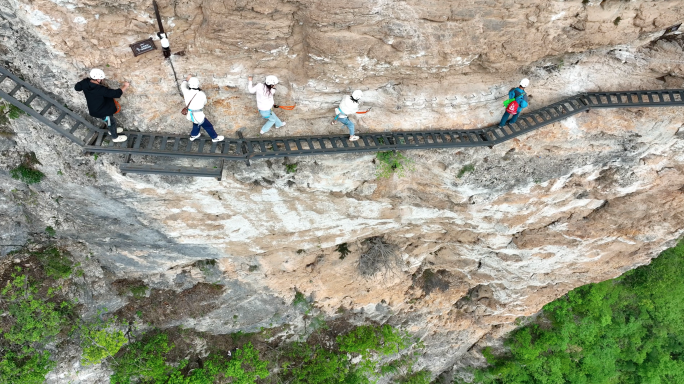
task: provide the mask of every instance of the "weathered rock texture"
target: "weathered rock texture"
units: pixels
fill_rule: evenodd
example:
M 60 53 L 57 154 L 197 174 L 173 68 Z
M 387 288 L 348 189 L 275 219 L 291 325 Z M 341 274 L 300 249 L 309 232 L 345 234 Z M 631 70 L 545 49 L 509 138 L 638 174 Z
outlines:
M 579 285 L 605 280 L 646 262 L 681 236 L 684 205 L 683 109 L 593 110 L 490 149 L 438 150 L 407 153 L 416 169 L 403 179 L 376 180 L 372 155 L 329 156 L 228 164 L 222 180 L 120 175 L 117 156 L 88 157 L 25 116 L 10 124 L 15 136 L 2 139 L 0 226 L 4 253 L 51 224 L 62 237 L 82 241 L 106 271 L 120 278 L 139 278 L 154 286 L 186 290 L 198 281 L 220 282 L 230 288 L 215 301 L 216 309 L 199 319 L 170 319 L 166 325 L 180 324 L 220 334 L 297 321 L 290 304 L 296 286 L 332 318 L 341 306 L 368 319 L 399 323 L 423 338 L 428 349 L 417 365 L 439 373 L 471 361 L 475 345 L 509 329 L 515 317 L 534 314 L 546 303 Z M 283 81 L 276 97 L 283 104 L 298 102 L 294 112 L 278 112 L 289 124 L 277 134 L 326 133 L 344 128 L 328 126 L 334 104 L 345 92 L 359 87 L 367 92 L 364 104 L 374 106 L 373 112 L 359 119 L 360 130 L 390 130 L 438 127 L 478 127 L 499 121 L 503 96 L 523 75 L 531 78 L 532 109 L 582 91 L 682 87 L 682 38 L 678 35 L 661 36 L 665 28 L 684 19 L 684 5 L 679 1 L 376 1 L 159 1 L 174 52 L 185 51 L 171 59 L 179 76 L 197 73 L 211 101 L 207 116 L 227 135 L 244 126 L 246 135 L 254 135 L 263 123 L 246 88 L 247 75 L 277 74 Z M 71 87 L 92 66 L 102 67 L 112 79 L 132 81 L 132 90 L 122 98 L 124 126 L 149 131 L 188 132 L 170 66 L 157 51 L 134 59 L 127 45 L 156 32 L 150 2 L 31 1 L 0 0 L 2 57 L 9 66 L 81 112 L 85 102 Z M 383 279 L 363 279 L 355 266 L 367 237 L 382 235 L 401 249 L 402 266 Z M 48 178 L 31 188 L 7 176 L 26 151 L 35 151 Z M 91 376 L 65 363 L 52 379 L 94 382 Z M 214 272 L 203 274 L 192 264 L 202 259 L 218 259 Z M 334 247 L 349 242 L 352 254 L 341 260 Z M 286 174 L 285 163 L 298 163 L 296 174 Z M 103 290 L 101 300 L 122 307 Z M 245 313 L 236 324 L 231 318 L 234 312 Z M 475 171 L 462 174 L 469 163 Z

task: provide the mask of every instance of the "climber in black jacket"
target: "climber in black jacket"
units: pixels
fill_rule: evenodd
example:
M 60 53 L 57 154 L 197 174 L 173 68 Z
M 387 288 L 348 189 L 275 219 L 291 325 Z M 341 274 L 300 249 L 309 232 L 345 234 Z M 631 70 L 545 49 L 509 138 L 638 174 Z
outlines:
M 129 83 L 125 81 L 123 87 L 119 89 L 111 89 L 101 84 L 105 77 L 105 73 L 101 70 L 96 68 L 90 71 L 90 77 L 82 80 L 75 85 L 74 89 L 77 91 L 82 91 L 85 95 L 90 115 L 96 118 L 102 119 L 107 123 L 114 142 L 121 142 L 126 141 L 127 136 L 117 134 L 123 131 L 121 128 L 117 129 L 115 120 L 113 115 L 119 112 L 120 108 L 118 104 L 114 99 L 122 96 L 124 91 L 129 87 Z

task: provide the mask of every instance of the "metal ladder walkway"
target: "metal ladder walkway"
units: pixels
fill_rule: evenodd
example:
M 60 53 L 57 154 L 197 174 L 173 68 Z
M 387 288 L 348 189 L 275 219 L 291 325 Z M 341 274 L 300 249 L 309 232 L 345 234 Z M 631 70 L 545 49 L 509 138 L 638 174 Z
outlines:
M 98 152 L 140 155 L 229 160 L 244 160 L 296 156 L 382 151 L 394 150 L 492 146 L 593 108 L 653 107 L 684 106 L 684 89 L 610 92 L 595 92 L 583 93 L 521 115 L 517 122 L 501 128 L 495 125 L 480 129 L 466 130 L 448 130 L 408 131 L 358 134 L 359 141 L 349 142 L 347 134 L 264 138 L 243 138 L 240 132 L 238 138 L 226 138 L 225 142 L 213 143 L 207 135 L 191 142 L 187 135 L 151 133 L 123 131 L 130 138 L 124 143 L 113 143 L 109 138 L 106 130 L 98 128 L 0 66 L 0 96 L 79 145 L 87 152 Z M 216 170 L 181 167 L 148 167 L 127 165 L 122 167 L 122 172 L 159 173 L 200 176 L 214 175 Z

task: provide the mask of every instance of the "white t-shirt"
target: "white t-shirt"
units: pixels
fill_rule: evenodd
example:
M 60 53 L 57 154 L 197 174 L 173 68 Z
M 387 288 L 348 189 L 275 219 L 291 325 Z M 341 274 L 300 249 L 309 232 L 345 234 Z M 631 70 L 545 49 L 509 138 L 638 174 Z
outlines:
M 203 109 L 207 102 L 207 99 L 205 93 L 199 90 L 189 89 L 187 81 L 183 81 L 181 85 L 181 89 L 184 97 L 185 105 L 183 106 L 188 106 L 189 111 L 187 115 L 186 114 L 187 119 L 194 123 L 199 124 L 203 123 L 205 119 L 205 114 L 202 112 L 192 112 L 192 110 L 199 110 Z
M 359 103 L 353 101 L 350 95 L 345 95 L 339 105 L 339 107 L 335 109 L 337 115 L 338 113 L 340 118 L 344 118 L 348 117 L 347 115 L 355 114 L 359 109 Z
M 258 83 L 253 86 L 251 81 L 249 81 L 248 87 L 249 93 L 256 93 L 257 106 L 260 111 L 270 111 L 274 104 L 273 94 L 275 93 L 276 89 L 271 89 L 269 95 L 268 89 L 264 83 Z

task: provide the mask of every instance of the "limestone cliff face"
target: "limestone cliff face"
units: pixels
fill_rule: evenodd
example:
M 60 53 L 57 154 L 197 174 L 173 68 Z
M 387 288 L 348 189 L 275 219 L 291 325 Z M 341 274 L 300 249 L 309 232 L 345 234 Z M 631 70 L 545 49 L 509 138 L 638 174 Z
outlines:
M 216 309 L 201 318 L 168 320 L 165 325 L 181 324 L 217 334 L 299 321 L 289 305 L 296 289 L 310 296 L 330 318 L 343 306 L 365 320 L 391 321 L 423 337 L 428 348 L 418 364 L 438 374 L 471 362 L 479 343 L 492 342 L 510 327 L 516 317 L 534 314 L 546 303 L 579 285 L 605 280 L 646 262 L 682 235 L 684 209 L 683 109 L 593 110 L 490 149 L 408 151 L 416 169 L 406 177 L 376 180 L 374 155 L 342 155 L 227 164 L 223 180 L 120 175 L 117 156 L 89 157 L 26 117 L 11 122 L 12 137 L 1 140 L 0 218 L 4 253 L 51 224 L 63 238 L 75 239 L 74 253 L 90 253 L 113 278 L 141 278 L 152 286 L 182 290 L 199 281 L 219 282 L 230 288 L 215 301 Z M 246 93 L 246 75 L 278 74 L 283 84 L 275 99 L 298 104 L 293 112 L 278 112 L 289 123 L 278 135 L 328 133 L 344 128 L 327 125 L 335 103 L 348 90 L 363 88 L 373 112 L 359 119 L 360 130 L 393 130 L 438 127 L 476 128 L 499 120 L 503 96 L 523 75 L 531 78 L 532 109 L 582 91 L 682 87 L 682 36 L 661 36 L 665 28 L 684 19 L 684 6 L 678 1 L 375 1 L 208 1 L 159 2 L 173 50 L 186 52 L 172 57 L 178 75 L 198 74 L 209 97 L 208 117 L 227 136 L 242 126 L 246 136 L 255 135 L 261 125 L 252 96 Z M 132 81 L 131 91 L 124 96 L 123 125 L 144 131 L 189 132 L 170 67 L 158 51 L 134 59 L 127 44 L 151 36 L 156 30 L 149 2 L 31 1 L 0 1 L 3 61 L 31 82 L 51 91 L 74 109 L 84 110 L 83 98 L 71 88 L 90 66 L 102 67 L 113 79 Z M 356 266 L 365 238 L 381 236 L 400 247 L 402 265 L 385 279 L 363 279 Z M 7 176 L 25 151 L 35 151 L 47 180 L 29 188 Z M 66 363 L 52 377 L 94 382 L 92 377 Z M 114 308 L 125 305 L 103 285 L 93 298 Z M 218 260 L 211 273 L 203 273 L 192 263 L 206 259 Z M 349 242 L 350 255 L 341 260 L 334 246 Z M 297 173 L 286 173 L 285 163 L 298 163 Z M 246 315 L 238 322 L 226 321 L 235 311 Z

